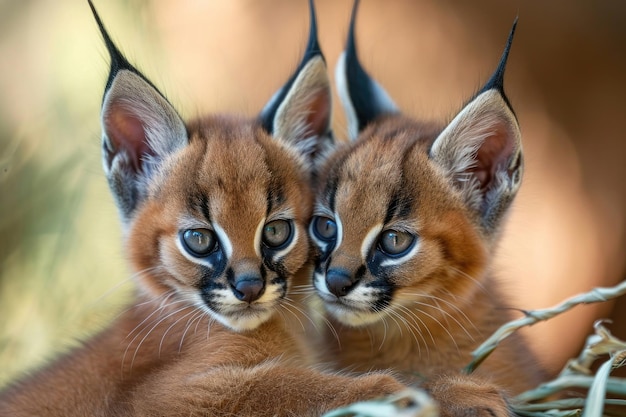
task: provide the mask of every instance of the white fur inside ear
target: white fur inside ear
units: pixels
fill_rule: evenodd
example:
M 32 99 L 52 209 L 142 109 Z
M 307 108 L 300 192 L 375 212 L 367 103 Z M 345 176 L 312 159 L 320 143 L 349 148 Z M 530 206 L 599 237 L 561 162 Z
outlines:
M 330 130 L 332 110 L 330 96 L 330 85 L 324 61 L 321 56 L 316 56 L 310 60 L 297 76 L 287 94 L 278 108 L 273 123 L 274 136 L 295 146 L 302 155 L 309 155 L 314 153 L 318 142 L 316 138 L 320 136 L 328 135 Z
M 141 156 L 147 170 L 153 169 L 163 157 L 170 154 L 186 145 L 188 141 L 185 125 L 171 105 L 149 84 L 138 75 L 128 70 L 120 70 L 104 98 L 101 116 L 103 129 L 110 149 L 123 151 L 127 148 L 132 146 L 140 148 L 140 144 L 131 142 L 144 139 L 152 152 Z M 137 120 L 143 128 L 144 138 L 111 138 L 108 129 L 111 123 L 124 123 L 123 116 L 115 115 L 116 109 L 120 109 L 119 112 Z M 123 139 L 129 140 L 124 144 Z
M 466 106 L 451 122 L 438 137 L 431 147 L 430 154 L 433 160 L 446 171 L 447 175 L 459 184 L 470 206 L 477 208 L 485 197 L 478 191 L 481 187 L 480 177 L 473 172 L 480 162 L 478 157 L 479 151 L 486 141 L 490 138 L 505 132 L 503 140 L 507 142 L 502 148 L 506 150 L 512 155 L 521 153 L 521 134 L 515 117 L 499 92 L 495 90 L 488 90 L 480 95 Z M 509 166 L 494 166 L 492 179 L 494 188 L 499 188 L 506 179 L 506 171 Z M 492 158 L 504 158 L 499 155 L 488 154 Z M 498 163 L 497 159 L 494 164 Z

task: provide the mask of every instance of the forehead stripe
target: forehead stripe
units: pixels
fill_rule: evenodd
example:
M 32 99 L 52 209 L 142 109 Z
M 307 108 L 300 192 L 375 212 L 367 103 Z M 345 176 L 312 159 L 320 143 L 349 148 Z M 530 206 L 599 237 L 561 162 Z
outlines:
M 270 213 L 277 207 L 278 207 L 284 203 L 286 199 L 284 190 L 281 184 L 273 174 L 269 183 L 267 191 L 267 204 L 266 217 L 269 217 Z
M 189 209 L 193 211 L 202 213 L 206 221 L 210 223 L 211 219 L 209 208 L 209 204 L 207 196 L 202 193 L 192 193 L 188 198 L 187 204 Z

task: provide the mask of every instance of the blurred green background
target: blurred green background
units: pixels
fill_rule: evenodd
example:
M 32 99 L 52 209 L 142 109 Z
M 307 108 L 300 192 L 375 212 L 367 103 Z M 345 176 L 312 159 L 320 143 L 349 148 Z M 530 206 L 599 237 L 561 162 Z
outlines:
M 407 0 L 389 1 L 363 0 L 356 32 L 363 63 L 409 115 L 447 120 L 489 75 L 497 63 L 513 17 L 519 14 L 520 21 L 509 64 L 505 87 L 521 122 L 526 150 L 527 174 L 497 263 L 517 307 L 540 308 L 595 285 L 614 283 L 623 278 L 626 199 L 626 147 L 622 125 L 626 109 L 626 4 L 622 2 L 528 1 L 524 2 Z M 99 107 L 109 62 L 86 1 L 0 0 L 0 386 L 105 325 L 122 307 L 132 288 L 124 255 L 117 214 L 103 177 L 100 156 Z M 186 118 L 214 111 L 255 114 L 286 79 L 298 61 L 309 29 L 305 0 L 136 0 L 94 1 L 115 42 L 168 97 Z M 595 318 L 610 315 L 610 305 L 581 308 L 551 325 L 539 326 L 530 333 L 552 370 L 577 348 Z M 351 1 L 317 0 L 321 42 L 332 72 L 346 33 Z M 335 126 L 339 137 L 344 137 L 345 123 L 339 105 L 335 106 Z

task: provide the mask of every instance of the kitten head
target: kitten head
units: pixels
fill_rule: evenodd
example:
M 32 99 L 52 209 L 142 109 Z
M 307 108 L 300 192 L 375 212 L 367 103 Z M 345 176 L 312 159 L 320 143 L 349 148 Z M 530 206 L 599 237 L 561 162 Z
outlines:
M 316 166 L 332 143 L 330 128 L 330 90 L 324 59 L 317 42 L 314 11 L 311 4 L 311 27 L 309 44 L 301 64 L 288 82 L 270 101 L 258 118 L 251 120 L 220 116 L 208 116 L 186 123 L 158 89 L 127 61 L 111 40 L 90 2 L 95 17 L 111 57 L 111 67 L 102 104 L 102 136 L 104 169 L 124 226 L 126 244 L 142 290 L 182 307 L 196 306 L 227 327 L 238 331 L 256 328 L 271 317 L 286 294 L 292 278 L 307 262 L 309 250 L 306 228 L 312 205 L 310 182 Z
M 498 69 L 483 89 L 444 127 L 418 122 L 402 115 L 387 94 L 363 69 L 357 59 L 354 32 L 355 4 L 347 48 L 339 62 L 336 78 L 348 119 L 350 133 L 354 141 L 335 153 L 326 166 L 317 195 L 314 217 L 310 225 L 310 234 L 318 249 L 313 283 L 330 313 L 348 325 L 360 325 L 376 322 L 387 312 L 393 314 L 421 302 L 430 305 L 453 294 L 462 301 L 479 288 L 497 235 L 502 218 L 519 187 L 522 171 L 521 138 L 517 121 L 503 90 L 503 74 L 514 28 Z

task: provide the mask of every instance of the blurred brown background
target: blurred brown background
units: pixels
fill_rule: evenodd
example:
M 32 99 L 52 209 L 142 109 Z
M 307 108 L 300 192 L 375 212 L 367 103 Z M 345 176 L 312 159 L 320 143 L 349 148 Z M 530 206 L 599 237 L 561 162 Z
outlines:
M 624 278 L 626 146 L 623 123 L 626 115 L 626 3 L 618 1 L 502 1 L 362 0 L 357 29 L 361 60 L 406 113 L 422 118 L 450 119 L 494 70 L 514 16 L 521 17 L 509 62 L 505 86 L 523 128 L 527 167 L 525 182 L 512 212 L 496 266 L 518 308 L 549 307 L 564 298 L 598 285 L 611 285 Z M 109 61 L 86 1 L 0 0 L 0 387 L 19 372 L 72 345 L 73 338 L 95 331 L 120 310 L 132 286 L 124 258 L 117 215 L 102 174 L 99 139 L 99 107 Z M 186 118 L 207 112 L 234 112 L 255 115 L 296 66 L 308 33 L 308 12 L 305 0 L 222 0 L 94 1 L 114 40 L 134 63 L 162 90 Z M 578 308 L 553 322 L 537 326 L 527 331 L 544 362 L 554 371 L 576 352 L 595 318 L 609 316 L 611 304 Z M 351 1 L 316 0 L 321 43 L 332 72 L 346 35 Z M 334 126 L 339 137 L 345 136 L 345 122 L 336 100 Z M 616 315 L 616 327 L 626 327 L 626 311 Z

